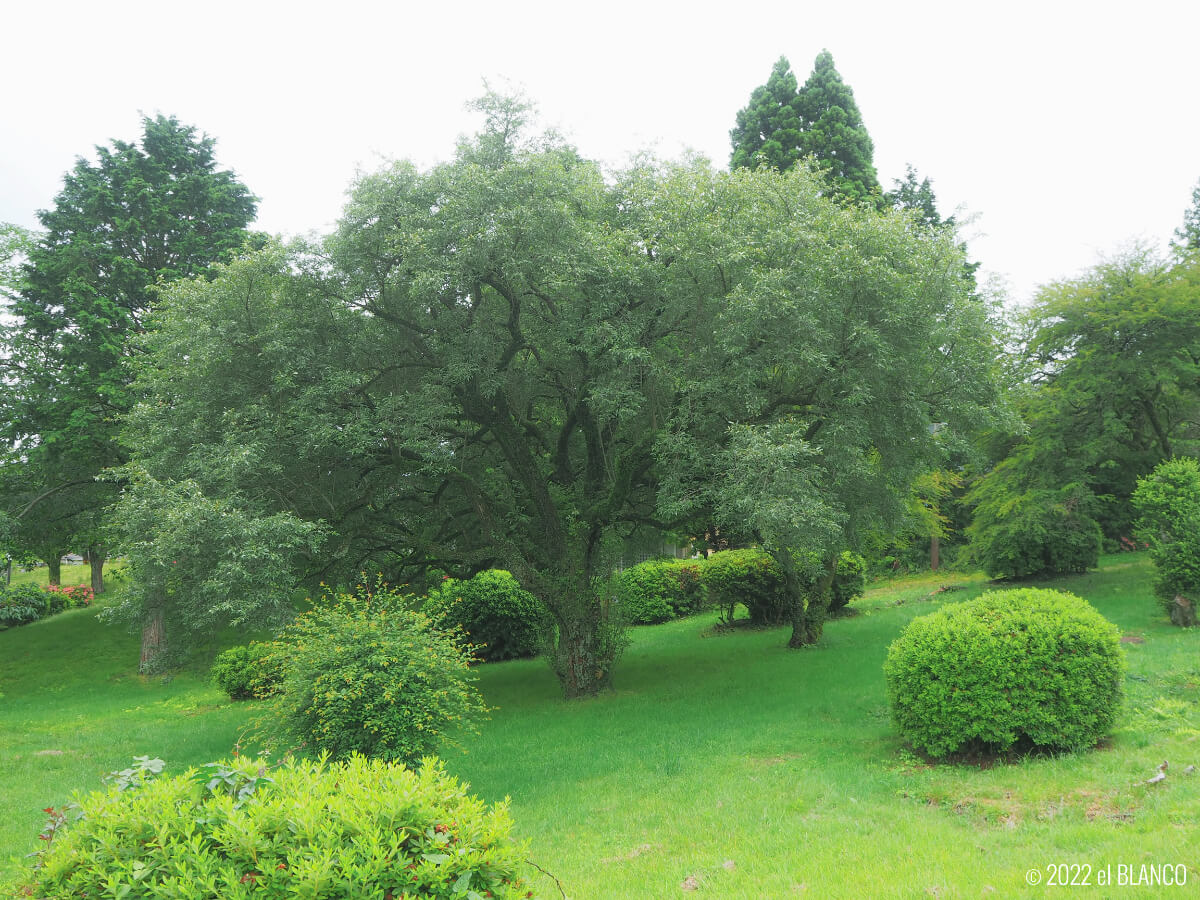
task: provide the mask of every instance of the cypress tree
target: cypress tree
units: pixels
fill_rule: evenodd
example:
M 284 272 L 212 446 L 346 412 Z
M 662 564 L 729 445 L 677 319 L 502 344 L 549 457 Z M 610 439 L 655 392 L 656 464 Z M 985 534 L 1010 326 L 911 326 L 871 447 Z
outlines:
M 781 56 L 776 63 L 766 84 L 753 91 L 748 105 L 737 113 L 735 128 L 730 133 L 733 149 L 730 168 L 751 168 L 761 165 L 769 165 L 781 171 L 789 169 L 800 158 L 801 122 L 796 106 L 797 96 L 797 80 L 787 59 Z
M 879 202 L 881 191 L 873 161 L 873 143 L 864 125 L 852 91 L 837 72 L 830 51 L 824 50 L 817 56 L 812 74 L 798 93 L 796 106 L 803 123 L 800 145 L 801 155 L 813 155 L 820 165 L 827 168 L 827 176 L 835 195 L 851 202 Z

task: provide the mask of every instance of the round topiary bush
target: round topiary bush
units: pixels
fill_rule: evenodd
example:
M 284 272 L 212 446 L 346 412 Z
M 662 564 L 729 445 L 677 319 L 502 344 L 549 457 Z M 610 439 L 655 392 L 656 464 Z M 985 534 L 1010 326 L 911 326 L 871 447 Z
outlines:
M 284 672 L 284 661 L 279 652 L 281 645 L 274 643 L 253 642 L 248 645 L 232 647 L 217 655 L 210 670 L 213 682 L 233 700 L 263 699 L 277 694 L 281 688 Z
M 1069 593 L 1031 588 L 992 592 L 914 620 L 890 647 L 884 669 L 893 718 L 903 735 L 918 748 L 937 758 L 960 752 L 1004 752 L 1014 749 L 1081 749 L 1093 746 L 1113 725 L 1121 703 L 1124 663 L 1117 629 L 1085 601 Z
M 53 809 L 35 869 L 17 889 L 17 895 L 44 898 L 112 897 L 135 898 L 371 897 L 422 900 L 461 898 L 529 898 L 534 889 L 522 879 L 524 848 L 513 840 L 506 804 L 486 806 L 431 759 L 418 770 L 355 756 L 343 763 L 287 761 L 277 768 L 243 758 L 168 777 L 140 777 L 78 800 L 80 819 Z
M 411 764 L 430 754 L 487 712 L 469 667 L 474 657 L 461 632 L 440 627 L 425 614 L 412 608 L 416 598 L 381 584 L 323 598 L 322 605 L 302 615 L 281 632 L 279 640 L 286 673 L 267 728 L 275 728 L 285 738 L 341 759 L 356 754 Z
M 462 628 L 475 650 L 475 655 L 486 662 L 536 656 L 541 650 L 543 638 L 549 627 L 548 613 L 542 604 L 530 593 L 524 590 L 508 571 L 496 569 L 481 572 L 468 580 L 446 579 L 430 593 L 424 607 L 424 612 L 436 621 L 448 626 Z

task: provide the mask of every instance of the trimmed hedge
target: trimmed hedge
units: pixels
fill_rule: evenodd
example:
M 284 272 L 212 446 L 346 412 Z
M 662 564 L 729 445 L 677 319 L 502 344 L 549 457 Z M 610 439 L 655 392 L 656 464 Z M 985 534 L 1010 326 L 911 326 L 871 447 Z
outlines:
M 1121 705 L 1124 665 L 1118 630 L 1085 601 L 1067 592 L 1029 588 L 986 593 L 974 600 L 955 604 L 914 620 L 890 647 L 884 669 L 892 715 L 901 732 L 914 746 L 937 758 L 962 752 L 1004 752 L 1014 749 L 1076 750 L 1094 746 L 1112 727 Z
M 705 604 L 701 561 L 686 559 L 650 559 L 615 574 L 613 581 L 614 597 L 624 620 L 634 625 L 655 624 L 690 615 L 701 610 Z
M 287 760 L 272 770 L 263 762 L 244 758 L 216 763 L 175 776 L 153 778 L 147 766 L 104 791 L 80 799 L 77 820 L 62 810 L 52 810 L 35 869 L 17 889 L 17 895 L 42 898 L 115 897 L 130 899 L 158 897 L 233 900 L 304 897 L 406 897 L 415 900 L 458 900 L 488 897 L 509 900 L 534 896 L 532 887 L 523 880 L 525 848 L 511 837 L 512 824 L 505 803 L 488 806 L 473 796 L 435 760 L 425 761 L 419 770 L 355 756 L 343 763 Z
M 477 657 L 490 662 L 538 655 L 550 626 L 548 610 L 532 594 L 524 590 L 509 571 L 494 569 L 481 572 L 468 580 L 446 579 L 429 594 L 423 608 L 425 613 L 441 625 L 461 628 L 474 648 Z

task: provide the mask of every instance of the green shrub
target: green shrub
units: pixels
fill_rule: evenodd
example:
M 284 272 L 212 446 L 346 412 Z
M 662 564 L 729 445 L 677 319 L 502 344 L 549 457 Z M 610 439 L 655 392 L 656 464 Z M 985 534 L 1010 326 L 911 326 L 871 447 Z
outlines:
M 543 605 L 531 594 L 523 589 L 512 575 L 504 570 L 486 570 L 468 580 L 446 579 L 430 593 L 424 607 L 424 612 L 437 622 L 452 628 L 457 626 L 465 632 L 478 657 L 486 661 L 494 661 L 535 656 L 540 652 L 544 637 L 549 627 L 549 616 Z
M 38 585 L 28 583 L 0 588 L 0 627 L 13 627 L 30 623 L 46 616 L 51 612 L 51 595 Z
M 339 759 L 355 753 L 410 764 L 432 753 L 458 729 L 471 728 L 475 719 L 487 712 L 468 666 L 473 659 L 462 632 L 440 629 L 428 616 L 411 608 L 417 599 L 378 583 L 369 589 L 361 585 L 356 593 L 326 594 L 321 606 L 300 616 L 280 633 L 285 672 L 282 689 L 274 704 L 275 724 L 284 735 Z
M 387 897 L 432 900 L 532 897 L 531 887 L 520 878 L 526 849 L 511 838 L 512 824 L 505 803 L 487 807 L 432 759 L 416 770 L 354 755 L 343 764 L 288 760 L 274 770 L 245 757 L 168 777 L 140 777 L 78 800 L 80 817 L 71 823 L 61 810 L 53 810 L 36 867 L 17 894 L 42 898 L 221 898 L 225 900 L 303 897 Z
M 1200 599 L 1200 464 L 1193 458 L 1177 458 L 1161 463 L 1150 475 L 1140 479 L 1132 500 L 1140 516 L 1137 525 L 1138 534 L 1149 543 L 1151 556 L 1156 566 L 1155 595 L 1174 623 L 1181 625 L 1195 625 L 1195 608 Z
M 851 602 L 864 594 L 866 587 L 867 562 L 860 554 L 845 550 L 838 558 L 837 567 L 831 586 L 830 611 L 835 612 L 845 607 Z
M 613 581 L 614 595 L 623 619 L 632 624 L 655 624 L 696 613 L 705 605 L 700 561 L 677 559 L 648 560 L 615 574 Z
M 280 645 L 273 643 L 252 642 L 248 645 L 232 647 L 217 655 L 211 668 L 212 681 L 233 700 L 261 699 L 277 694 L 281 688 L 284 672 L 284 661 L 280 653 Z
M 1099 525 L 1091 514 L 1092 498 L 1086 490 L 1073 487 L 1056 490 L 1031 490 L 1018 494 L 1007 494 L 1001 481 L 989 482 L 986 478 L 971 496 L 977 503 L 973 521 L 969 529 L 972 559 L 990 576 L 996 578 L 1025 578 L 1042 575 L 1082 573 L 1098 564 L 1102 541 Z
M 1124 664 L 1117 629 L 1082 599 L 1064 592 L 1029 588 L 986 593 L 977 599 L 953 605 L 914 620 L 890 647 L 884 669 L 893 718 L 904 736 L 916 747 L 936 757 L 959 752 L 1004 752 L 1015 748 L 1080 749 L 1092 746 L 1111 729 L 1120 708 Z
M 740 603 L 746 607 L 751 623 L 759 625 L 779 624 L 787 620 L 788 610 L 783 575 L 774 559 L 767 552 L 757 549 L 725 550 L 714 554 L 705 561 L 702 571 L 702 578 L 710 603 L 722 610 L 723 619 L 728 622 L 732 621 L 736 605 Z

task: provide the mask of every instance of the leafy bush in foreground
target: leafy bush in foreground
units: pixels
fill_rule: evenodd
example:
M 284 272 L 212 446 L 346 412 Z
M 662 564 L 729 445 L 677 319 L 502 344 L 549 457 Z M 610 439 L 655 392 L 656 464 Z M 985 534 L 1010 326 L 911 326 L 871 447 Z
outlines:
M 277 694 L 281 688 L 284 674 L 284 661 L 280 653 L 281 645 L 274 643 L 253 642 L 248 645 L 232 647 L 217 655 L 211 668 L 211 675 L 215 684 L 233 700 L 261 699 Z
M 416 770 L 355 755 L 343 763 L 287 761 L 273 770 L 249 758 L 219 763 L 176 776 L 153 778 L 144 773 L 77 801 L 81 818 L 71 823 L 62 810 L 53 810 L 36 867 L 17 894 L 41 898 L 222 898 L 411 898 L 415 900 L 468 900 L 529 898 L 534 892 L 519 876 L 525 849 L 513 841 L 506 804 L 487 807 L 432 759 Z
M 534 596 L 523 589 L 511 574 L 504 570 L 486 570 L 467 580 L 447 578 L 435 590 L 431 591 L 423 611 L 438 623 L 452 628 L 457 626 L 465 632 L 478 657 L 486 661 L 497 661 L 538 655 L 549 626 L 548 612 Z
M 991 592 L 913 620 L 890 648 L 884 668 L 893 718 L 911 744 L 935 757 L 966 751 L 1004 752 L 1014 748 L 1081 749 L 1093 746 L 1112 727 L 1120 707 L 1124 666 L 1117 629 L 1081 598 L 1059 591 L 1030 588 Z
M 615 598 L 624 620 L 632 624 L 656 624 L 697 612 L 705 605 L 700 561 L 683 559 L 656 559 L 645 561 L 625 569 L 614 576 L 613 583 Z
M 274 708 L 277 725 L 285 736 L 340 759 L 355 753 L 410 764 L 432 753 L 458 729 L 473 727 L 474 720 L 487 712 L 468 666 L 473 658 L 460 632 L 440 629 L 428 616 L 411 608 L 416 599 L 379 582 L 369 588 L 361 584 L 356 592 L 325 596 L 320 607 L 300 616 L 280 633 L 281 655 L 285 662 L 285 678 Z

